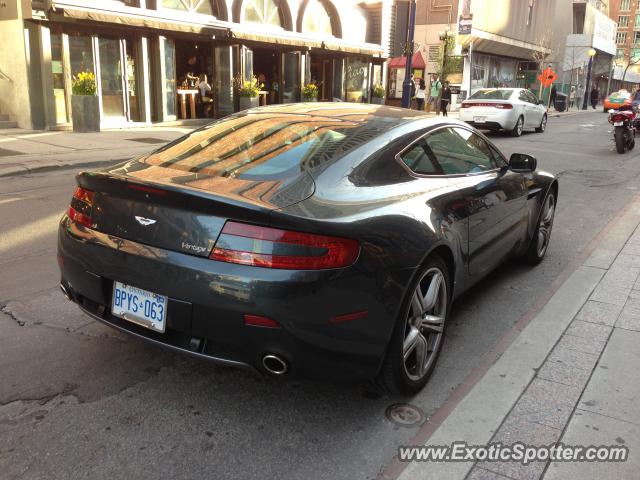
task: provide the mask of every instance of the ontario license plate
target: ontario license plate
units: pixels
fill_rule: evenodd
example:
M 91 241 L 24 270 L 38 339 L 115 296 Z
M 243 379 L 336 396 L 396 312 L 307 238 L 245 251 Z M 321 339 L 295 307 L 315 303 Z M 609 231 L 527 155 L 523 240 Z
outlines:
M 161 333 L 165 331 L 165 323 L 167 311 L 167 297 L 142 289 L 115 281 L 114 284 L 112 306 L 112 314 L 116 316 L 150 329 Z
M 474 116 L 474 123 L 485 123 L 486 121 L 486 117 L 482 116 Z

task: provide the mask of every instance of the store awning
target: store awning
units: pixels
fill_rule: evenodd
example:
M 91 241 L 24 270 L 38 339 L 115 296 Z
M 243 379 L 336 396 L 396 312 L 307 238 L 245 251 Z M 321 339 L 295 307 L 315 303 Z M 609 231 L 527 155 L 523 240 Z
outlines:
M 406 66 L 407 56 L 401 56 L 399 57 L 395 57 L 390 59 L 388 63 L 388 68 L 405 68 Z M 426 65 L 423 57 L 421 52 L 416 52 L 412 57 L 412 68 L 417 69 L 425 69 Z
M 360 45 L 341 42 L 338 39 L 330 41 L 323 41 L 322 44 L 324 49 L 329 50 L 350 53 L 372 56 L 385 56 L 385 50 L 380 46 L 373 44 L 366 44 Z
M 230 37 L 240 40 L 254 42 L 302 47 L 317 48 L 321 48 L 322 43 L 321 41 L 287 34 L 278 32 L 271 32 L 267 33 L 251 31 L 239 28 L 232 28 L 229 31 Z
M 114 11 L 114 7 L 110 5 L 108 10 L 101 10 L 98 6 L 84 7 L 71 0 L 67 1 L 51 2 L 51 10 L 53 15 L 59 14 L 64 18 L 97 22 L 113 25 L 118 24 L 127 26 L 180 32 L 204 34 L 217 34 L 226 33 L 229 24 L 204 15 L 191 15 L 188 21 L 179 19 L 179 12 L 171 18 L 167 18 L 170 12 L 142 13 L 139 9 L 123 6 Z

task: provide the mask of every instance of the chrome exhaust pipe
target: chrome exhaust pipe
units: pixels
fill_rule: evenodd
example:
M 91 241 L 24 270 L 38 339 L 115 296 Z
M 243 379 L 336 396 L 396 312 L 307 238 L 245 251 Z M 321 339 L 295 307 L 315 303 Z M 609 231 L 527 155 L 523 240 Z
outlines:
M 59 286 L 63 294 L 66 298 L 67 300 L 72 301 L 70 294 L 65 286 L 61 283 Z
M 274 354 L 266 354 L 262 359 L 262 363 L 265 370 L 274 375 L 280 376 L 286 374 L 289 370 L 287 362 L 279 356 Z

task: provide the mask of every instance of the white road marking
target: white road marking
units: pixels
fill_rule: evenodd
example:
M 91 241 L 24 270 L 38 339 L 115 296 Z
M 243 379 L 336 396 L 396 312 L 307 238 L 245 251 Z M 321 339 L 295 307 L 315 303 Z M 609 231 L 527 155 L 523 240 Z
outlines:
M 2 143 L 20 140 L 25 139 L 47 136 L 56 135 L 64 133 L 63 131 L 58 131 L 54 132 L 47 132 L 41 133 L 29 134 L 13 137 L 0 138 L 0 143 Z
M 11 203 L 16 201 L 25 200 L 21 198 L 12 197 L 14 198 L 12 198 L 0 199 L 0 205 L 3 204 Z

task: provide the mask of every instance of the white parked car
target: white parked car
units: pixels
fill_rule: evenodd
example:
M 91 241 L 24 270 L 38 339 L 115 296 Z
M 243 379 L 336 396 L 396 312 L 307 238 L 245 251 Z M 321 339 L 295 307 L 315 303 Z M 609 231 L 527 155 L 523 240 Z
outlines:
M 547 113 L 543 102 L 539 102 L 536 96 L 527 89 L 517 88 L 488 88 L 476 91 L 467 100 L 463 101 L 460 107 L 460 119 L 479 129 L 502 130 L 510 131 L 513 136 L 520 136 L 524 129 L 534 129 L 540 133 L 545 131 L 547 122 Z

